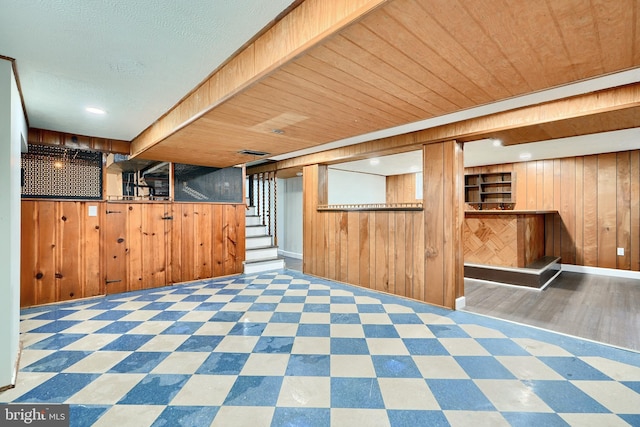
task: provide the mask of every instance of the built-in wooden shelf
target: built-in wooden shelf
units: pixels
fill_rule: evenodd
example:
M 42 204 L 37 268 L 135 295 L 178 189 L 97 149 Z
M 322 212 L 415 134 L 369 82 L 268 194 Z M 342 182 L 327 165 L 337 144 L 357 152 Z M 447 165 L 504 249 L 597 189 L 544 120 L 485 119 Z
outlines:
M 514 176 L 513 172 L 496 172 L 492 173 L 465 174 L 465 202 L 471 206 L 480 209 L 513 209 L 515 202 L 513 195 L 512 188 L 514 184 Z

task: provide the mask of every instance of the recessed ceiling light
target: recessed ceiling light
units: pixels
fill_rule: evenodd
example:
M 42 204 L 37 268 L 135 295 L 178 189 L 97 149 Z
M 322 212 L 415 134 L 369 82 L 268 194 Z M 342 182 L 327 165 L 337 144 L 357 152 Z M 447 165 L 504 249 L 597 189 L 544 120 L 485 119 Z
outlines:
M 102 109 L 94 107 L 86 107 L 85 110 L 90 113 L 98 115 L 102 115 L 107 114 L 105 113 L 107 112 Z
M 370 159 L 370 165 L 374 166 L 379 164 L 380 162 L 381 161 L 377 158 L 372 158 L 374 159 Z
M 503 146 L 502 145 L 502 141 L 499 139 L 493 139 L 492 145 L 495 147 Z
M 521 153 L 519 156 L 520 159 L 522 160 L 526 160 L 531 159 L 532 156 L 531 153 Z

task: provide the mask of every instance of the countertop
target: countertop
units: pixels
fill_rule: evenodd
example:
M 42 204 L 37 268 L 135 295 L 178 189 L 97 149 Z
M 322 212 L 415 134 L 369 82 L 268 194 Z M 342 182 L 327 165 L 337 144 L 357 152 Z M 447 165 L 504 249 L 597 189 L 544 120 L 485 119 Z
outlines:
M 464 215 L 528 215 L 537 214 L 541 215 L 546 214 L 555 214 L 559 211 L 553 210 L 466 210 Z

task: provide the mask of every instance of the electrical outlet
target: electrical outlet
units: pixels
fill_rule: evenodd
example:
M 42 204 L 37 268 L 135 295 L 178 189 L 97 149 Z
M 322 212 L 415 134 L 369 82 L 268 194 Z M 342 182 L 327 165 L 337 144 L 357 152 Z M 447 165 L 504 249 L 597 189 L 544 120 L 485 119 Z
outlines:
M 619 248 L 621 247 L 617 248 L 617 255 L 620 256 L 624 256 L 625 250 L 624 252 L 624 248 Z

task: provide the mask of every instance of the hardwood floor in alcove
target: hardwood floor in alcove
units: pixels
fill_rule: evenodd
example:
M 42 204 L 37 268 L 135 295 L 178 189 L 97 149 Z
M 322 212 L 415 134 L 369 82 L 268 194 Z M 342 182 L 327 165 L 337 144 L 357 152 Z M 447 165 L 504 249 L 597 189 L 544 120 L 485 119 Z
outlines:
M 543 328 L 592 340 L 640 351 L 640 280 L 619 278 L 568 272 L 562 272 L 558 278 L 543 291 L 539 291 L 491 284 L 470 279 L 465 279 L 466 311 L 481 314 Z

